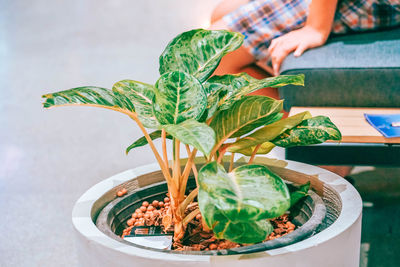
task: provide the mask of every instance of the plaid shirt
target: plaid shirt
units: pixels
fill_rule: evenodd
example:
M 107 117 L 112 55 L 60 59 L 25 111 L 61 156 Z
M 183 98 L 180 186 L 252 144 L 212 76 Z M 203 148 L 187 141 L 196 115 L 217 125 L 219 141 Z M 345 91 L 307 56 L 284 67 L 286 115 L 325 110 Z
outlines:
M 286 33 L 304 26 L 308 13 L 308 7 L 312 0 L 251 0 L 223 18 L 230 30 L 240 32 L 245 35 L 244 45 L 254 56 L 257 61 L 265 62 L 269 62 L 269 55 L 267 49 L 272 39 L 280 36 Z M 339 0 L 335 15 L 332 29 L 332 33 L 339 34 L 376 29 L 393 26 L 400 25 L 400 0 Z

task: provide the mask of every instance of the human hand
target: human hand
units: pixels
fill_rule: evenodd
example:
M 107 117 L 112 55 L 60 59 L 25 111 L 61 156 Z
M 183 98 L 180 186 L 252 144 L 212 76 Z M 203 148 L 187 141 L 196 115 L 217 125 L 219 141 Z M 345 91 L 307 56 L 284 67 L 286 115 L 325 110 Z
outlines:
M 294 51 L 293 55 L 297 57 L 302 55 L 302 53 L 308 49 L 318 47 L 323 45 L 326 41 L 329 35 L 323 32 L 317 30 L 310 26 L 304 26 L 304 27 L 290 32 L 277 38 L 272 40 L 268 50 L 271 56 L 273 70 L 275 75 L 278 75 L 281 64 L 285 58 L 288 54 Z

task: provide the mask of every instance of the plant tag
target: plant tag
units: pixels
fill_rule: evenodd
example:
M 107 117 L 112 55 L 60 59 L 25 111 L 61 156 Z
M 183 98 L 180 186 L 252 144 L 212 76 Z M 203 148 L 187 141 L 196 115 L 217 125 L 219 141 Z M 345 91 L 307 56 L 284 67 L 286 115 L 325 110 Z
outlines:
M 160 226 L 139 226 L 133 228 L 130 235 L 125 236 L 123 239 L 131 243 L 143 246 L 160 249 L 171 249 L 172 243 L 173 233 L 169 232 L 165 234 Z

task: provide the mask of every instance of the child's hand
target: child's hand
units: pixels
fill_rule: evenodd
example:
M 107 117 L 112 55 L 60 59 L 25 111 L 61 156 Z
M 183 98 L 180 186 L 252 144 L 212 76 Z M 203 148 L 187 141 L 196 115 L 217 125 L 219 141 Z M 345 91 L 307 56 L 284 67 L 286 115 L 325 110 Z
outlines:
M 279 70 L 282 62 L 288 54 L 294 51 L 294 56 L 299 57 L 305 50 L 316 47 L 321 46 L 325 43 L 327 39 L 329 34 L 324 33 L 317 30 L 309 26 L 305 26 L 297 30 L 292 31 L 282 36 L 272 40 L 268 50 L 271 56 L 273 70 L 275 75 L 279 75 Z

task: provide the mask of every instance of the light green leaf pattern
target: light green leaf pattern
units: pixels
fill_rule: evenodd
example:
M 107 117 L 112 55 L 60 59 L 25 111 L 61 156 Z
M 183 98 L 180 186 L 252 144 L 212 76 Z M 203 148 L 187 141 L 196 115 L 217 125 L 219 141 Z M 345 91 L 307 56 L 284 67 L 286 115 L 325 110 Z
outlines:
M 266 154 L 270 152 L 275 146 L 273 143 L 269 142 L 264 142 L 266 143 L 262 143 L 261 145 L 258 149 L 256 153 L 257 155 L 262 154 Z M 245 148 L 239 149 L 235 149 L 234 153 L 238 153 L 242 154 L 246 156 L 251 156 L 256 148 L 256 146 L 250 146 Z M 232 150 L 231 149 L 229 146 L 228 151 Z
M 43 95 L 43 98 L 45 98 L 43 105 L 46 108 L 57 106 L 78 105 L 82 105 L 100 107 L 110 109 L 124 113 L 128 115 L 132 115 L 135 111 L 134 105 L 131 101 L 128 96 L 124 95 L 118 95 L 108 89 L 98 87 L 90 86 L 80 87 L 53 93 Z
M 308 192 L 310 188 L 311 185 L 310 182 L 306 182 L 308 183 L 299 186 L 299 187 L 292 185 L 291 184 L 287 185 L 290 193 L 291 205 L 290 203 L 291 208 L 293 206 L 300 201 L 300 200 L 309 195 Z
M 307 111 L 306 111 L 287 118 L 282 120 L 280 120 L 265 126 L 257 130 L 253 133 L 238 140 L 229 146 L 228 151 L 242 153 L 248 156 L 249 148 L 257 146 L 259 144 L 263 144 L 262 146 L 270 147 L 270 146 L 274 147 L 274 145 L 269 142 L 289 129 L 291 129 L 301 123 L 305 119 L 311 118 L 311 114 Z M 260 150 L 260 154 L 263 154 Z
M 204 82 L 214 71 L 223 56 L 230 52 L 235 50 L 240 47 L 243 41 L 244 37 L 242 34 L 223 30 L 215 31 L 200 29 L 196 29 L 180 34 L 169 43 L 159 59 L 160 65 L 160 69 L 159 70 L 161 75 L 173 71 L 181 71 L 192 75 L 197 78 L 200 82 Z
M 130 80 L 123 80 L 114 84 L 112 91 L 116 94 L 122 97 L 125 96 L 134 104 L 135 109 L 140 121 L 142 122 L 145 127 L 150 128 L 154 128 L 156 129 L 160 126 L 153 112 L 152 100 L 154 96 L 154 92 L 155 88 L 151 85 L 144 83 L 136 81 Z
M 178 124 L 186 120 L 191 119 L 199 120 L 207 106 L 207 102 L 206 95 L 202 86 L 198 80 L 192 76 L 186 73 L 178 71 L 166 73 L 160 77 L 156 84 L 155 96 L 153 106 L 154 113 L 157 119 L 162 125 L 171 124 Z
M 229 138 L 245 134 L 258 127 L 272 122 L 279 117 L 278 113 L 282 110 L 282 101 L 263 96 L 246 96 L 237 102 L 228 110 L 219 111 L 215 116 L 210 125 L 216 131 L 216 136 L 217 144 L 224 142 Z
M 225 239 L 229 240 L 233 242 L 245 244 L 251 244 L 260 242 L 264 241 L 267 236 L 272 233 L 274 229 L 271 223 L 267 220 L 254 221 L 242 222 L 234 222 L 227 220 L 223 220 L 217 222 L 214 228 L 215 237 L 221 239 Z
M 328 140 L 341 140 L 341 134 L 338 128 L 331 121 L 328 117 L 322 116 L 317 116 L 312 118 L 304 120 L 300 124 L 293 128 L 286 131 L 270 142 L 274 143 L 277 146 L 284 147 L 288 147 L 309 145 L 322 143 Z
M 205 82 L 204 87 L 209 88 L 210 94 L 214 95 L 218 93 L 219 99 L 218 105 L 221 110 L 230 108 L 233 104 L 244 96 L 259 89 L 267 87 L 280 87 L 291 84 L 294 85 L 304 85 L 304 74 L 294 75 L 283 75 L 275 77 L 271 77 L 263 79 L 257 79 L 252 77 L 246 73 L 242 73 L 238 74 L 230 74 L 219 76 L 214 76 L 209 79 Z
M 212 128 L 210 128 L 207 124 L 199 122 L 195 120 L 187 120 L 179 124 L 162 125 L 165 131 L 175 138 L 181 141 L 182 143 L 190 145 L 198 149 L 204 154 L 208 156 L 210 153 L 215 143 L 215 134 Z
M 234 169 L 231 173 L 227 173 L 223 167 L 215 162 L 211 162 L 204 166 L 199 172 L 199 208 L 208 227 L 212 228 L 216 234 L 223 235 L 226 230 L 220 225 L 227 225 L 229 221 L 234 224 L 241 222 L 245 223 L 256 222 L 267 219 L 276 217 L 281 215 L 289 208 L 290 200 L 289 192 L 285 184 L 280 177 L 270 171 L 267 167 L 260 165 L 244 165 Z M 261 242 L 266 236 L 259 237 Z

